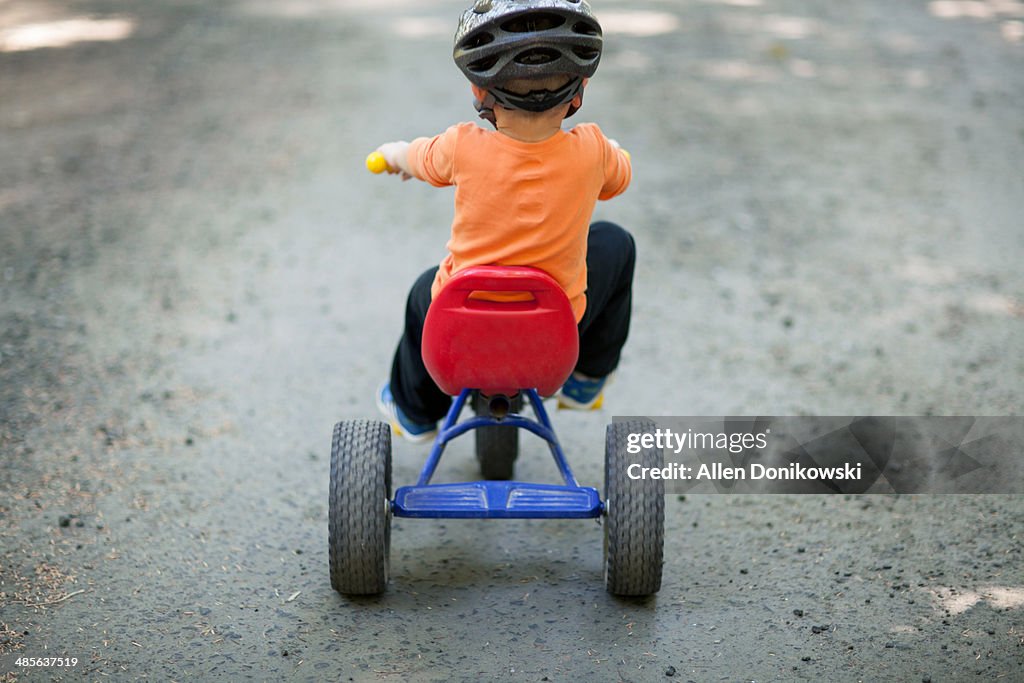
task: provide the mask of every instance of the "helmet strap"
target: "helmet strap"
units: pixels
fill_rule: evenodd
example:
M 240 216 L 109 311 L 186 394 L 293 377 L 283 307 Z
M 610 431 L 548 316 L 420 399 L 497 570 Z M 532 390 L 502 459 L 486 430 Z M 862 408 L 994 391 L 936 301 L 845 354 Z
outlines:
M 496 128 L 496 121 L 493 109 L 495 103 L 495 99 L 492 94 L 480 87 L 473 85 L 472 90 L 474 97 L 473 104 L 480 118 L 488 121 Z
M 494 107 L 497 103 L 494 95 L 489 91 L 472 84 L 472 90 L 474 97 L 473 104 L 480 118 L 486 120 L 496 127 L 496 121 L 494 113 Z M 569 109 L 564 118 L 569 118 L 577 112 L 582 106 L 584 89 L 589 79 L 580 79 L 573 89 Z M 502 104 L 511 108 L 517 108 L 510 105 Z

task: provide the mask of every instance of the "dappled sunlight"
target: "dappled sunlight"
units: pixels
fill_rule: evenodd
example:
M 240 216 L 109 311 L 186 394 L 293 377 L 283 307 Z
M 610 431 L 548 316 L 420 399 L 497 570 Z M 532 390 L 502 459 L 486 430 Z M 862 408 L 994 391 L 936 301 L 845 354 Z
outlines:
M 417 11 L 429 10 L 433 6 L 445 6 L 440 2 L 405 0 L 243 0 L 238 6 L 244 14 L 290 19 L 312 19 L 350 14 L 368 16 L 373 12 L 410 10 Z M 388 19 L 390 30 L 399 37 L 412 39 L 433 38 L 451 38 L 454 33 L 458 14 L 448 19 L 424 16 L 401 16 Z
M 818 70 L 815 64 L 808 60 L 795 58 L 788 61 L 788 66 L 790 73 L 797 77 L 809 79 L 814 78 L 818 75 Z
M 929 4 L 929 10 L 934 16 L 947 19 L 958 18 L 966 18 L 985 19 L 992 18 L 994 13 L 988 3 L 977 0 L 935 0 Z
M 974 295 L 968 300 L 968 304 L 977 311 L 982 313 L 1007 316 L 1020 318 L 1024 316 L 1024 302 L 1018 301 L 1010 297 L 995 293 L 984 293 Z
M 905 262 L 898 274 L 904 281 L 927 287 L 947 287 L 961 283 L 964 278 L 956 269 L 949 265 L 918 257 L 912 256 Z M 955 298 L 977 313 L 1012 317 L 1024 317 L 1024 303 L 1012 297 L 994 292 L 978 292 L 968 295 L 959 295 Z
M 602 65 L 635 70 L 645 70 L 651 68 L 653 61 L 651 57 L 641 52 L 634 50 L 624 49 L 610 55 L 603 57 Z
M 816 20 L 805 17 L 773 14 L 763 15 L 732 13 L 722 17 L 723 24 L 731 30 L 738 32 L 765 34 L 781 40 L 798 40 L 822 33 L 822 25 Z
M 1017 0 L 932 0 L 928 5 L 929 12 L 937 18 L 949 20 L 963 19 L 979 21 L 999 21 L 1000 36 L 1008 43 L 1024 43 L 1024 7 L 1024 2 Z
M 759 7 L 764 4 L 763 0 L 700 0 L 703 2 L 710 4 L 718 4 L 736 7 Z
M 767 15 L 763 18 L 762 25 L 763 30 L 779 38 L 792 40 L 801 39 L 820 32 L 820 27 L 817 21 L 805 17 L 774 15 Z
M 991 608 L 1004 610 L 1024 608 L 1024 588 L 999 586 L 990 586 L 972 590 L 960 590 L 943 587 L 937 587 L 928 590 L 939 608 L 953 615 L 964 613 L 979 603 L 988 603 Z
M 412 38 L 450 37 L 453 32 L 451 22 L 447 22 L 438 18 L 422 17 L 402 17 L 395 22 L 394 29 L 397 34 L 403 37 Z
M 1016 43 L 1024 42 L 1024 22 L 1020 21 L 1003 21 L 1000 27 L 1002 37 L 1009 42 Z
M 368 12 L 376 10 L 414 8 L 419 11 L 431 6 L 444 8 L 447 4 L 439 0 L 244 0 L 236 5 L 243 13 L 255 15 L 297 19 L 312 18 L 358 12 Z
M 901 277 L 905 280 L 919 284 L 928 285 L 938 285 L 955 283 L 959 278 L 956 270 L 950 266 L 912 255 L 904 265 L 900 273 Z
M 789 14 L 731 11 L 725 11 L 715 19 L 728 32 L 743 36 L 747 40 L 755 40 L 760 57 L 756 59 L 743 58 L 707 60 L 697 68 L 704 77 L 725 81 L 767 84 L 777 83 L 788 78 L 807 80 L 817 79 L 837 85 L 845 85 L 849 79 L 847 72 L 841 67 L 830 65 L 820 65 L 808 58 L 795 56 L 790 42 L 825 37 L 836 39 L 835 31 L 819 19 Z M 763 3 L 725 0 L 704 0 L 733 7 L 760 8 Z
M 663 12 L 651 11 L 610 11 L 596 13 L 605 34 L 616 34 L 643 37 L 647 37 L 674 32 L 680 28 L 680 20 L 675 15 Z
M 775 68 L 742 60 L 716 60 L 706 62 L 699 66 L 700 70 L 705 76 L 721 80 L 728 81 L 758 82 L 762 83 L 777 82 L 780 78 L 780 72 Z
M 0 52 L 12 52 L 32 50 L 44 48 L 62 48 L 84 42 L 107 42 L 123 40 L 133 34 L 137 25 L 134 19 L 121 17 L 97 18 L 78 17 L 56 21 L 22 24 L 0 29 Z
M 1024 17 L 1024 3 L 1017 0 L 933 0 L 928 6 L 930 11 L 934 16 L 945 19 L 969 18 L 982 20 L 1003 17 Z

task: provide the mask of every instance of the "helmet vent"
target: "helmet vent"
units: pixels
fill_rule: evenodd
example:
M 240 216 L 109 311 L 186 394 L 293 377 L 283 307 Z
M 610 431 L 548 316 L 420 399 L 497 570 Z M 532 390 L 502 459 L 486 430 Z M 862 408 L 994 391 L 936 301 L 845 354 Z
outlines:
M 465 67 L 470 71 L 476 73 L 483 73 L 488 71 L 496 65 L 499 59 L 498 55 L 480 59 L 469 63 Z
M 486 32 L 481 32 L 470 36 L 461 43 L 461 49 L 470 50 L 486 45 L 493 42 L 494 38 L 493 34 Z
M 561 56 L 558 50 L 547 48 L 539 47 L 522 52 L 515 57 L 515 62 L 526 66 L 541 65 L 557 61 Z
M 572 51 L 578 58 L 588 61 L 597 58 L 600 54 L 600 50 L 582 47 L 574 47 Z
M 556 14 L 539 12 L 537 13 L 531 13 L 513 18 L 501 24 L 501 28 L 505 31 L 511 33 L 522 33 L 548 30 L 560 27 L 566 22 L 565 18 Z
M 600 29 L 595 25 L 585 22 L 577 22 L 572 27 L 573 32 L 580 35 L 593 36 L 597 36 L 601 35 Z

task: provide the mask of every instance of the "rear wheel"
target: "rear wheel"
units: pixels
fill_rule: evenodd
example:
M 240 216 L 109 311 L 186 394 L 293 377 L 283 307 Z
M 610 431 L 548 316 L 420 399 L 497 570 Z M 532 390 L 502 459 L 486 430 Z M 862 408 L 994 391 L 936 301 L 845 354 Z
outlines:
M 347 595 L 370 595 L 382 593 L 386 587 L 389 572 L 391 472 L 391 433 L 389 425 L 383 422 L 366 420 L 341 421 L 335 426 L 332 443 L 329 504 L 329 556 L 331 584 L 337 592 Z
M 630 434 L 649 433 L 653 427 L 648 421 L 630 421 L 609 424 L 606 434 L 605 472 L 604 569 L 605 586 L 609 593 L 622 596 L 644 596 L 656 593 L 661 588 L 664 533 L 664 480 L 650 478 L 632 479 L 628 476 L 629 466 L 635 463 L 642 467 L 659 468 L 663 466 L 662 450 L 646 447 L 636 454 L 627 453 L 627 439 Z
M 514 464 L 518 454 L 518 428 L 510 426 L 492 426 L 475 429 L 475 450 L 483 478 L 487 480 L 511 480 L 514 475 Z M 489 415 L 487 398 L 478 393 L 473 394 L 473 410 L 478 415 Z M 521 393 L 511 399 L 510 412 L 518 412 L 522 409 L 523 399 Z

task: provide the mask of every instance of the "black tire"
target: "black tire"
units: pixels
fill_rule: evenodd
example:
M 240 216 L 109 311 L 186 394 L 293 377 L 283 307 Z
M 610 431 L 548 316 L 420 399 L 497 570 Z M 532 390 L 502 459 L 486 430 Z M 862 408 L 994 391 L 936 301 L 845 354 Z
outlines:
M 387 423 L 368 420 L 340 421 L 334 428 L 331 459 L 329 510 L 329 556 L 331 584 L 334 589 L 344 595 L 376 595 L 385 590 L 389 575 L 391 472 L 391 430 Z
M 650 448 L 633 455 L 627 452 L 627 435 L 652 431 L 653 425 L 642 420 L 609 424 L 606 435 L 605 474 L 604 569 L 605 586 L 609 593 L 620 596 L 647 596 L 655 593 L 661 588 L 664 538 L 664 482 L 659 479 L 631 479 L 628 475 L 629 464 L 637 463 L 644 467 L 663 467 L 662 450 Z
M 482 478 L 488 480 L 511 480 L 514 475 L 514 465 L 518 455 L 519 436 L 517 427 L 505 426 L 495 426 L 475 429 L 475 453 L 480 466 Z M 479 394 L 473 394 L 473 411 L 479 415 L 487 415 L 488 411 L 486 400 Z M 523 400 L 521 394 L 512 399 L 511 412 L 517 412 L 521 410 Z

